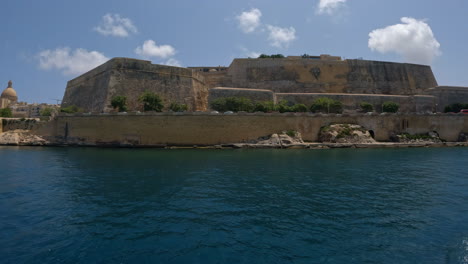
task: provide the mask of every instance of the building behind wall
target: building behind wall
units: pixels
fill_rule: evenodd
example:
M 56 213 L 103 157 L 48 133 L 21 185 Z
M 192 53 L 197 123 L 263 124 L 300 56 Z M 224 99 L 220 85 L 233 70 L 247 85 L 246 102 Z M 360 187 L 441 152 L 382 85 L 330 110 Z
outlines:
M 126 96 L 129 111 L 142 110 L 138 97 L 147 90 L 159 94 L 164 99 L 166 106 L 173 102 L 187 104 L 190 111 L 207 111 L 211 101 L 219 97 L 234 96 L 246 97 L 256 101 L 269 100 L 273 101 L 286 100 L 290 103 L 303 103 L 309 106 L 317 97 L 328 97 L 343 101 L 345 109 L 352 110 L 359 108 L 359 104 L 364 101 L 372 103 L 375 109 L 380 109 L 384 101 L 397 101 L 400 105 L 400 112 L 426 112 L 438 110 L 440 105 L 452 103 L 457 99 L 465 97 L 445 96 L 454 93 L 453 89 L 439 87 L 430 66 L 423 65 L 361 60 L 363 59 L 343 60 L 339 57 L 327 55 L 315 56 L 304 55 L 280 58 L 234 59 L 229 67 L 196 67 L 184 68 L 152 64 L 148 61 L 124 58 L 115 58 L 92 70 L 68 82 L 66 91 L 62 103 L 62 107 L 74 105 L 88 112 L 108 112 L 113 110 L 110 103 L 114 96 Z M 468 88 L 459 88 L 457 94 L 468 95 Z

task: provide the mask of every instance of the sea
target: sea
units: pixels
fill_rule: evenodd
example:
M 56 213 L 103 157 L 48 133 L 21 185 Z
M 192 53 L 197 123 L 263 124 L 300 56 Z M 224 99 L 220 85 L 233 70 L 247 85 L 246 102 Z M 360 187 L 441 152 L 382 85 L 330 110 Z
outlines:
M 274 149 L 265 150 L 137 149 L 51 147 L 0 147 L 0 263 L 468 263 L 468 148 L 348 149 L 312 150 Z

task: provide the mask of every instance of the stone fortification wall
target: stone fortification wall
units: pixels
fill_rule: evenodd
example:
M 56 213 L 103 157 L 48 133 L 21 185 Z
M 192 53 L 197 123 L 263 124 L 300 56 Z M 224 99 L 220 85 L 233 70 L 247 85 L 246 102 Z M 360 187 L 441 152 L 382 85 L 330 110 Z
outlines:
M 468 104 L 468 87 L 463 87 L 443 86 L 432 88 L 427 91 L 427 94 L 437 97 L 437 111 L 442 112 L 444 111 L 445 106 L 456 103 L 461 103 Z
M 40 119 L 36 118 L 0 118 L 0 133 L 15 130 L 30 130 L 38 128 L 42 123 L 40 123 Z
M 218 88 L 213 88 L 209 90 L 209 96 L 208 101 L 211 102 L 219 98 L 232 97 L 241 97 L 248 98 L 255 102 L 266 101 L 275 101 L 275 94 L 271 90 L 253 89 L 228 88 L 225 87 L 216 87 Z
M 318 93 L 309 93 L 305 94 L 301 93 L 277 93 L 275 95 L 277 101 L 285 100 L 291 103 L 299 103 L 311 106 L 314 100 L 321 97 L 325 97 L 337 100 L 343 103 L 344 109 L 349 110 L 353 110 L 360 109 L 360 103 L 363 102 L 371 103 L 374 107 L 375 111 L 381 112 L 383 102 L 391 101 L 400 104 L 399 112 L 409 113 L 410 112 L 416 113 L 433 112 L 435 109 L 435 98 L 432 96 L 423 95 L 411 96 L 387 95 L 359 94 L 346 94 L 342 93 L 338 94 Z
M 186 68 L 175 67 L 160 65 L 155 65 L 148 61 L 123 58 L 115 58 L 87 73 L 69 82 L 63 99 L 62 106 L 75 105 L 89 112 L 106 112 L 111 110 L 110 102 L 112 97 L 122 95 L 127 97 L 128 108 L 131 110 L 138 110 L 140 106 L 138 98 L 144 91 L 152 91 L 162 96 L 166 103 L 173 102 L 188 104 L 190 110 L 202 110 L 206 108 L 208 92 L 204 83 L 204 75 Z
M 436 80 L 429 66 L 410 64 L 357 60 L 325 60 L 305 58 L 296 58 L 291 57 L 282 59 L 235 59 L 230 66 L 226 77 L 217 86 L 250 88 L 255 89 L 269 89 L 277 93 L 354 93 L 402 95 L 410 95 L 421 94 L 428 88 L 437 86 Z
M 247 142 L 268 135 L 287 130 L 295 130 L 300 132 L 306 141 L 317 141 L 320 128 L 335 123 L 359 124 L 374 133 L 376 140 L 387 141 L 393 133 L 408 133 L 412 134 L 436 131 L 442 139 L 449 141 L 457 141 L 460 132 L 468 132 L 468 115 L 456 114 L 425 115 L 405 114 L 381 115 L 323 115 L 301 114 L 233 114 L 229 115 L 201 113 L 182 114 L 178 113 L 130 114 L 125 115 L 119 114 L 93 115 L 58 116 L 55 120 L 34 132 L 50 139 L 58 139 L 67 144 L 100 145 L 116 145 L 151 146 L 168 144 L 169 145 L 210 145 Z

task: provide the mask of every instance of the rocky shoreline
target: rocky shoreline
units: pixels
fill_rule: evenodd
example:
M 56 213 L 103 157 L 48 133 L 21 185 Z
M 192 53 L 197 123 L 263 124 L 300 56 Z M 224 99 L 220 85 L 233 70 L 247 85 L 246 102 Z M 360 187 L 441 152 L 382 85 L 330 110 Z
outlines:
M 38 136 L 30 134 L 26 131 L 20 131 L 16 130 L 6 132 L 0 134 L 0 145 L 9 146 L 39 146 L 62 147 L 104 147 L 127 148 L 148 148 L 171 149 L 326 149 L 349 148 L 410 148 L 433 147 L 468 147 L 468 142 L 432 142 L 428 141 L 410 142 L 401 143 L 397 142 L 354 143 L 334 143 L 328 142 L 324 143 L 314 142 L 304 142 L 296 136 L 292 137 L 287 137 L 283 134 L 274 134 L 268 139 L 263 139 L 262 141 L 249 143 L 239 143 L 212 145 L 207 146 L 195 145 L 135 145 L 115 143 L 107 144 L 92 144 L 86 143 L 74 144 L 70 144 L 59 142 L 52 142 Z

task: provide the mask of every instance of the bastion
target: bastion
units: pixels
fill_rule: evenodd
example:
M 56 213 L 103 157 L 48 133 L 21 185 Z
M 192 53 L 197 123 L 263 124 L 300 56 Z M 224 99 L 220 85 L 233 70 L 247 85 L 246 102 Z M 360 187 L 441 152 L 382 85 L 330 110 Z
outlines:
M 186 68 L 152 64 L 148 61 L 125 58 L 115 58 L 92 70 L 68 82 L 62 103 L 62 107 L 74 105 L 88 112 L 112 112 L 111 101 L 114 96 L 127 96 L 128 111 L 142 111 L 142 106 L 138 99 L 144 91 L 149 91 L 159 94 L 163 99 L 166 106 L 173 102 L 187 105 L 189 111 L 209 111 L 211 101 L 221 97 L 245 97 L 255 101 L 272 101 L 276 103 L 285 99 L 289 104 L 302 103 L 309 105 L 318 97 L 327 97 L 342 101 L 346 110 L 357 110 L 361 102 L 372 103 L 378 112 L 385 101 L 392 101 L 400 104 L 400 112 L 412 113 L 441 111 L 447 105 L 468 99 L 468 88 L 458 87 L 439 86 L 430 66 L 422 65 L 354 59 L 343 60 L 339 57 L 326 55 L 320 56 L 292 56 L 281 58 L 234 59 L 229 67 L 192 67 Z

